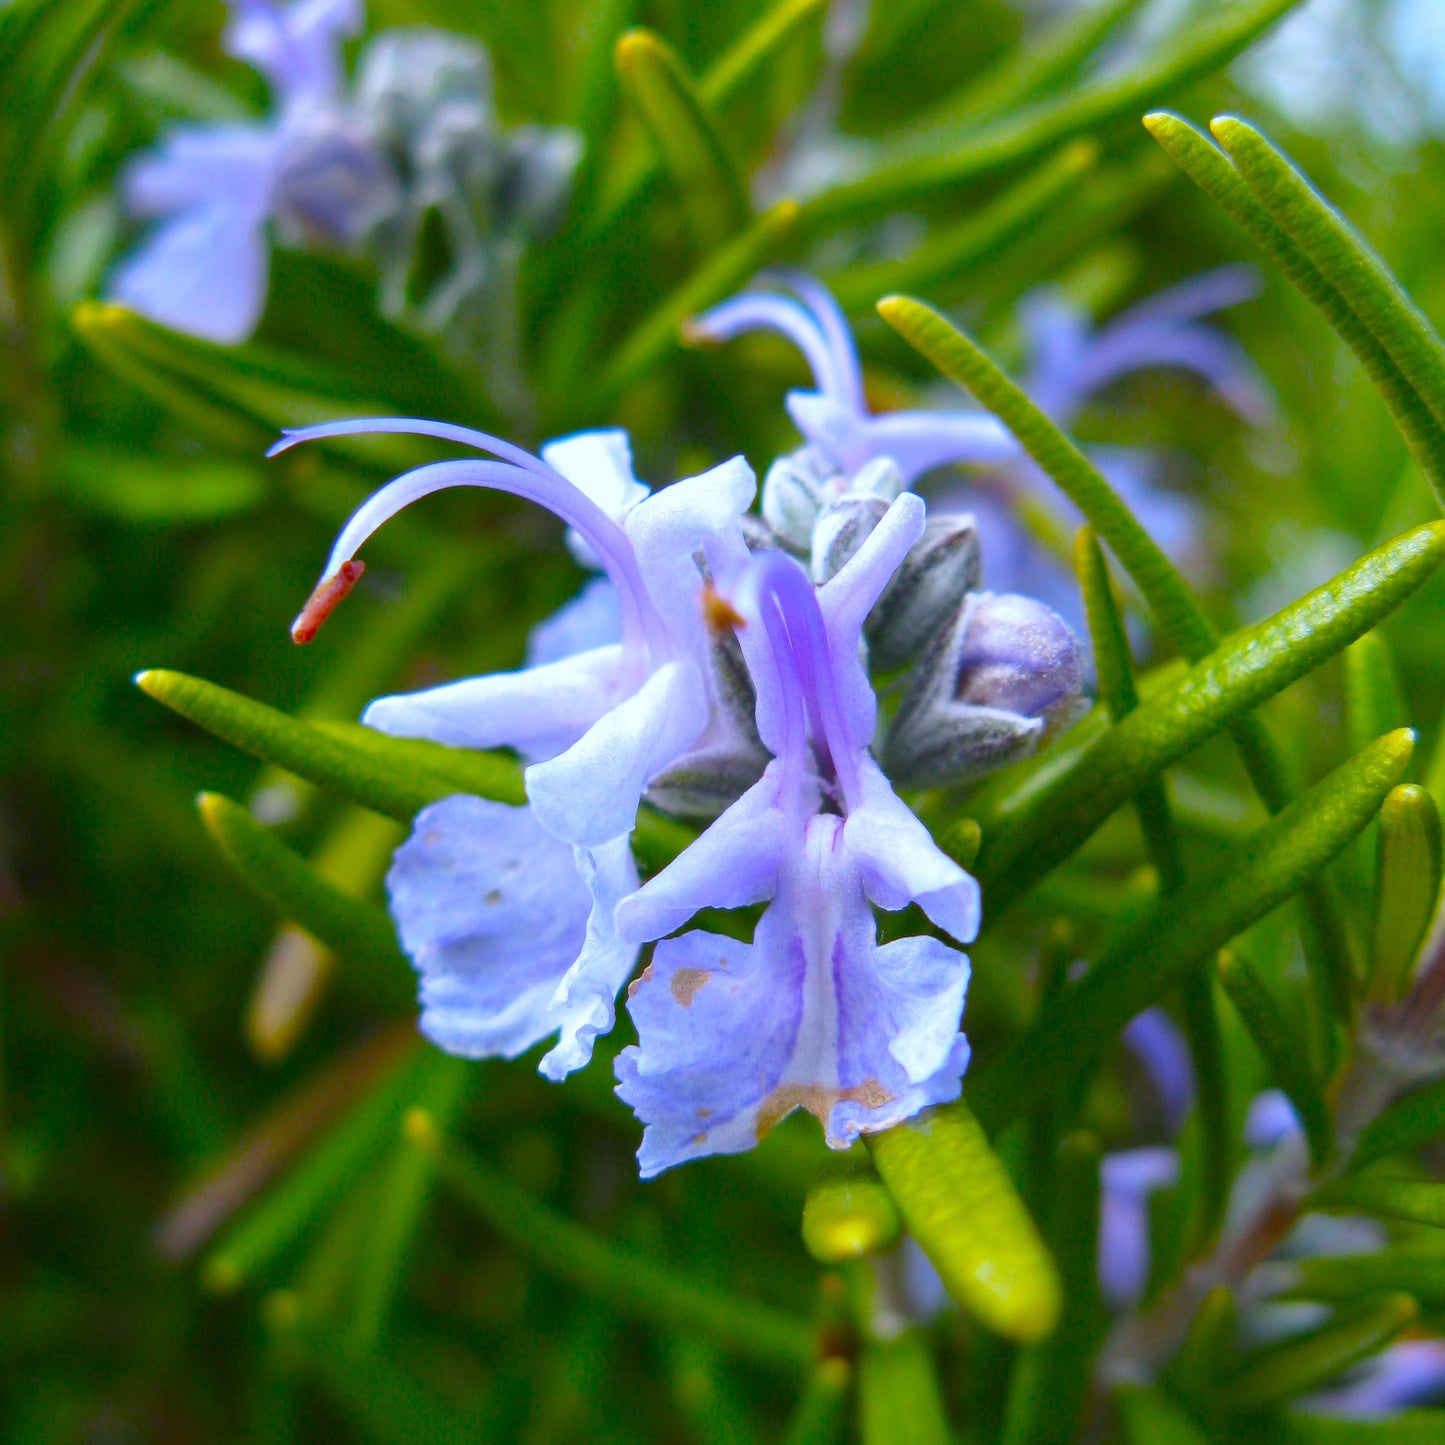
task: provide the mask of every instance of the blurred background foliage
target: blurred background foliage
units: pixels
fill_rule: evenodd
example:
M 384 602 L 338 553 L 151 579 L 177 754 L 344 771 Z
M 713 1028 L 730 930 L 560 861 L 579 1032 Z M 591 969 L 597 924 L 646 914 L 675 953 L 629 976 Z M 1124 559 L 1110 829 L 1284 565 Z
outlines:
M 341 519 L 407 452 L 363 447 L 261 459 L 280 424 L 376 409 L 494 427 L 525 444 L 599 422 L 630 428 L 641 475 L 658 483 L 743 451 L 760 471 L 794 439 L 778 400 L 805 377 L 789 349 L 764 338 L 714 352 L 680 348 L 678 324 L 776 258 L 802 263 L 833 286 L 854 319 L 879 404 L 949 394 L 930 369 L 872 314 L 880 294 L 907 289 L 950 311 L 1015 371 L 1023 361 L 1016 302 L 1052 282 L 1099 317 L 1221 261 L 1255 259 L 1243 233 L 1166 161 L 1138 119 L 1163 103 L 1199 119 L 1233 109 L 1257 119 L 1366 233 L 1429 315 L 1445 315 L 1445 152 L 1427 6 L 1312 5 L 1237 63 L 1289 3 L 1017 5 L 998 0 L 880 2 L 846 64 L 826 54 L 827 6 L 754 0 L 369 0 L 369 28 L 422 22 L 480 38 L 492 50 L 502 118 L 578 126 L 587 144 L 567 217 L 523 258 L 516 303 L 521 386 L 499 396 L 465 358 L 378 316 L 374 277 L 348 258 L 276 249 L 266 315 L 253 341 L 233 350 L 185 340 L 92 302 L 134 231 L 115 198 L 120 166 L 176 118 L 244 115 L 265 101 L 255 74 L 221 53 L 216 0 L 13 0 L 0 11 L 0 466 L 0 950 L 0 1430 L 7 1441 L 445 1440 L 594 1441 L 927 1440 L 911 1416 L 931 1367 L 902 1355 L 872 1362 L 861 1426 L 838 1424 L 847 1364 L 812 1368 L 745 1343 L 758 1329 L 845 1318 L 856 1276 L 821 1271 L 799 1242 L 800 1213 L 823 1151 L 812 1125 L 790 1121 L 755 1152 L 636 1182 L 636 1124 L 612 1094 L 605 1060 L 560 1091 L 520 1064 L 459 1065 L 414 1037 L 411 972 L 380 957 L 335 959 L 258 907 L 208 837 L 193 800 L 202 788 L 249 800 L 343 889 L 376 898 L 397 827 L 266 770 L 157 707 L 129 684 L 137 668 L 176 667 L 312 719 L 350 719 L 376 694 L 518 663 L 527 632 L 580 582 L 552 522 L 501 497 L 438 497 L 376 538 L 368 580 L 341 620 L 303 652 L 285 634 Z M 1146 374 L 1114 389 L 1080 423 L 1081 436 L 1160 448 L 1174 484 L 1206 502 L 1209 611 L 1223 629 L 1260 618 L 1437 509 L 1369 382 L 1305 300 L 1263 265 L 1264 295 L 1229 318 L 1278 398 L 1279 425 L 1251 433 L 1184 379 Z M 1140 907 L 1144 853 L 1132 815 L 1121 814 L 978 945 L 966 1026 L 980 1054 L 1029 1021 L 1061 917 L 1084 950 Z M 737 199 L 717 206 L 719 175 L 669 175 L 629 97 L 617 40 L 634 26 L 663 37 L 715 113 Z M 1224 858 L 1262 814 L 1225 744 L 1195 752 L 1173 778 L 1191 869 Z M 1352 748 L 1339 662 L 1304 679 L 1266 709 L 1296 784 L 1316 782 Z M 947 1409 L 982 1441 L 1000 1430 L 1009 1352 L 952 1311 L 930 1327 Z M 1433 741 L 1445 686 L 1438 580 L 1382 627 L 1399 681 L 1399 717 Z M 636 1298 L 583 1247 L 598 1238 L 763 1312 L 702 1330 Z M 1131 1137 L 1128 1061 L 1115 1052 L 1100 1071 L 1081 1117 L 1103 1144 Z M 1295 1007 L 1301 973 L 1288 909 L 1251 932 L 1247 951 Z M 476 1163 L 434 1172 L 398 1124 L 414 1102 L 457 1132 Z M 1266 1074 L 1230 1014 L 1228 1106 L 1237 1123 Z M 1367 927 L 1369 859 L 1362 846 L 1334 866 L 1355 931 Z M 1184 1205 L 1163 1193 L 1155 1271 L 1165 1275 L 1189 1245 Z M 317 988 L 309 1017 L 269 994 L 279 973 Z M 590 1231 L 573 1254 L 550 1233 L 560 1216 Z

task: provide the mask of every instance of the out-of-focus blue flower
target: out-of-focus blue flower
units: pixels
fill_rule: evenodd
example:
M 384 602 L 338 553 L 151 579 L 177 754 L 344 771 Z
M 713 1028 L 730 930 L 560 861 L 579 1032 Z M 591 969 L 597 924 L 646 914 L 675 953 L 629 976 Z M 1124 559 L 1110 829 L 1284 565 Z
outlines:
M 715 576 L 735 571 L 748 559 L 740 522 L 755 493 L 754 475 L 740 457 L 638 501 L 634 483 L 619 486 L 617 433 L 577 437 L 549 451 L 555 466 L 492 436 L 448 425 L 402 418 L 333 423 L 290 433 L 273 451 L 313 438 L 379 432 L 424 434 L 479 448 L 503 460 L 445 462 L 417 468 L 380 489 L 353 515 L 336 542 L 321 582 L 292 630 L 298 640 L 307 640 L 358 578 L 355 552 L 392 514 L 419 498 L 455 485 L 498 489 L 536 501 L 570 525 L 614 586 L 620 613 L 620 640 L 516 672 L 488 675 L 371 703 L 363 721 L 383 732 L 473 748 L 511 747 L 526 760 L 527 807 L 513 811 L 467 799 L 449 799 L 423 814 L 391 871 L 391 901 L 401 935 L 423 975 L 424 1028 L 441 1047 L 472 1055 L 518 1051 L 560 1027 L 560 1043 L 543 1061 L 543 1071 L 556 1078 L 588 1061 L 594 1036 L 612 1027 L 615 996 L 636 962 L 637 944 L 620 939 L 613 925 L 615 904 L 637 885 L 628 842 L 640 799 L 653 778 L 719 740 L 720 690 L 703 616 L 702 557 Z M 507 963 L 509 985 L 498 985 L 495 967 L 507 944 L 521 961 Z M 525 881 L 515 872 L 519 859 L 543 876 Z
M 1338 1384 L 1304 1397 L 1293 1406 L 1301 1413 L 1360 1420 L 1380 1419 L 1418 1406 L 1437 1405 L 1445 1398 L 1445 1341 L 1435 1337 L 1402 1340 L 1351 1370 Z
M 242 341 L 254 330 L 264 306 L 268 271 L 267 222 L 273 219 L 291 239 L 318 236 L 338 245 L 353 245 L 395 201 L 396 183 L 387 159 L 363 120 L 342 102 L 341 39 L 360 30 L 363 18 L 360 0 L 298 0 L 286 7 L 274 0 L 232 0 L 232 17 L 222 42 L 229 53 L 254 65 L 268 78 L 275 96 L 275 111 L 268 121 L 175 128 L 156 151 L 132 162 L 123 179 L 125 201 L 133 214 L 159 223 L 148 239 L 115 270 L 110 291 L 112 298 L 173 329 L 226 344 Z
M 1149 1205 L 1153 1193 L 1177 1184 L 1181 1168 L 1177 1150 L 1167 1143 L 1110 1152 L 1101 1161 L 1097 1270 L 1102 1296 L 1118 1310 L 1139 1303 L 1148 1283 L 1151 1254 Z M 1195 1082 L 1188 1046 L 1176 1025 L 1162 1009 L 1150 1007 L 1134 1017 L 1123 1031 L 1124 1042 L 1139 1062 L 1161 1114 L 1164 1130 L 1171 1141 L 1182 1126 L 1194 1102 Z
M 490 57 L 476 41 L 423 27 L 390 30 L 373 37 L 360 58 L 356 85 L 347 89 L 340 42 L 363 27 L 361 0 L 231 0 L 232 19 L 223 39 L 227 52 L 254 65 L 271 84 L 275 105 L 265 121 L 176 128 L 124 174 L 124 197 L 131 213 L 159 224 L 114 273 L 110 296 L 158 322 L 227 345 L 245 340 L 265 309 L 271 226 L 284 244 L 368 251 L 380 266 L 382 309 L 434 331 L 469 329 L 485 339 L 487 355 L 500 350 L 493 315 L 510 316 L 509 291 L 522 245 L 558 219 L 582 148 L 576 132 L 529 125 L 503 131 L 494 112 Z M 445 258 L 431 256 L 438 234 L 445 238 Z M 440 225 L 424 246 L 429 217 Z
M 953 462 L 1000 463 L 1020 455 L 1020 447 L 997 419 L 982 411 L 904 411 L 875 415 L 868 410 L 856 347 L 845 316 L 827 289 L 803 273 L 782 270 L 775 275 L 794 295 L 761 291 L 743 293 L 688 322 L 688 333 L 694 340 L 721 343 L 748 332 L 767 329 L 785 336 L 800 348 L 813 374 L 815 390 L 789 392 L 786 408 L 806 440 L 809 457 L 798 466 L 816 471 L 827 499 L 837 494 L 867 463 L 886 457 L 897 467 L 903 486 L 910 486 L 926 471 Z
M 757 691 L 757 732 L 773 756 L 763 777 L 668 867 L 617 907 L 620 936 L 639 942 L 669 935 L 704 907 L 737 908 L 768 901 L 750 945 L 702 929 L 664 940 L 629 998 L 640 1041 L 617 1059 L 618 1091 L 647 1125 L 639 1157 L 644 1178 L 697 1156 L 745 1151 L 782 1118 L 800 1106 L 818 1115 L 834 1148 L 958 1095 L 969 1050 L 958 1028 L 969 974 L 966 956 L 935 938 L 912 936 L 879 947 L 870 903 L 896 910 L 916 901 L 935 924 L 963 943 L 975 937 L 980 914 L 977 884 L 941 851 L 893 790 L 869 753 L 877 705 L 859 656 L 863 621 L 925 528 L 922 500 L 907 494 L 895 500 L 875 529 L 833 578 L 816 591 L 798 563 L 778 552 L 762 552 L 742 571 L 713 573 L 742 621 L 741 640 Z
M 1098 1241 L 1098 1275 L 1101 1292 L 1110 1305 L 1117 1309 L 1135 1304 L 1143 1297 L 1148 1281 L 1151 1258 L 1149 1204 L 1154 1192 L 1177 1184 L 1180 1172 L 1179 1152 L 1168 1146 L 1149 1146 L 1108 1153 L 1100 1163 L 1100 1211 Z
M 1075 589 L 1065 570 L 1027 531 L 1017 516 L 1020 503 L 1038 504 L 1064 528 L 1078 525 L 1079 516 L 995 417 L 979 411 L 910 410 L 874 415 L 867 408 L 857 354 L 846 319 L 824 286 L 796 272 L 779 272 L 779 280 L 791 292 L 747 291 L 689 323 L 692 337 L 718 343 L 755 329 L 781 333 L 799 346 L 814 376 L 815 390 L 789 392 L 787 408 L 806 441 L 805 448 L 775 463 L 764 484 L 763 515 L 787 546 L 807 551 L 801 534 L 865 467 L 890 459 L 902 486 L 912 486 L 927 472 L 948 463 L 976 468 L 966 493 L 956 487 L 939 499 L 967 505 L 974 515 L 990 587 L 1037 597 L 1076 622 Z M 1271 415 L 1268 392 L 1243 347 L 1201 318 L 1256 294 L 1257 281 L 1246 267 L 1212 271 L 1165 291 L 1098 328 L 1054 290 L 1027 296 L 1020 309 L 1030 356 L 1023 387 L 1052 418 L 1067 429 L 1097 392 L 1129 374 L 1160 366 L 1188 371 L 1203 380 L 1245 419 L 1259 423 Z M 1093 448 L 1094 460 L 1169 556 L 1185 564 L 1198 546 L 1198 504 L 1159 485 L 1153 457 L 1139 448 Z
M 1231 337 L 1202 318 L 1255 296 L 1259 280 L 1250 268 L 1235 266 L 1210 271 L 1159 293 L 1095 329 L 1084 311 L 1051 287 L 1026 296 L 1018 308 L 1029 358 L 1023 381 L 1024 391 L 1062 428 L 1070 430 L 1085 407 L 1104 389 L 1128 376 L 1154 368 L 1186 371 L 1210 387 L 1244 420 L 1260 426 L 1274 415 L 1268 390 L 1247 352 Z M 1060 528 L 1071 531 L 1083 517 L 1029 458 L 1022 458 L 981 478 L 981 489 L 1002 500 L 1003 508 L 991 507 L 972 491 L 968 494 L 989 563 L 989 583 L 1041 595 L 1055 605 L 1059 589 L 1074 590 L 1066 568 L 1017 525 L 1014 514 L 1021 502 L 1040 506 Z M 1158 456 L 1140 447 L 1090 446 L 1090 457 L 1164 552 L 1181 567 L 1195 571 L 1202 562 L 1200 503 L 1161 484 Z

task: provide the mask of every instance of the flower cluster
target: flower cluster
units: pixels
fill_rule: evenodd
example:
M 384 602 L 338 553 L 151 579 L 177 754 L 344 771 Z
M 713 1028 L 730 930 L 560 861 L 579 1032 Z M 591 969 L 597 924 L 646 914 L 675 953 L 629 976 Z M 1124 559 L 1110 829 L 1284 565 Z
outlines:
M 263 73 L 275 98 L 272 114 L 260 121 L 176 126 L 155 151 L 135 159 L 125 175 L 124 198 L 133 217 L 155 222 L 153 232 L 117 267 L 110 288 L 112 298 L 173 329 L 228 345 L 246 340 L 260 321 L 267 293 L 270 227 L 284 245 L 368 252 L 381 272 L 383 309 L 433 330 L 482 321 L 498 303 L 522 242 L 552 224 L 566 198 L 581 149 L 574 132 L 525 125 L 503 134 L 494 112 L 490 61 L 485 48 L 466 38 L 424 28 L 382 30 L 367 43 L 348 88 L 341 55 L 342 40 L 363 28 L 361 0 L 232 0 L 225 50 Z M 440 248 L 446 260 L 428 273 L 422 262 Z
M 979 591 L 983 562 L 972 516 L 929 512 L 913 484 L 944 463 L 1019 465 L 1019 446 L 993 417 L 969 411 L 871 413 L 852 336 L 832 297 L 805 275 L 786 274 L 780 291 L 749 291 L 690 323 L 694 338 L 721 341 L 756 327 L 782 332 L 807 356 L 817 387 L 786 398 L 805 444 L 770 467 L 754 514 L 755 474 L 741 457 L 653 492 L 634 476 L 627 435 L 605 430 L 552 441 L 536 457 L 498 438 L 440 423 L 405 420 L 346 421 L 292 433 L 280 444 L 357 432 L 414 432 L 475 447 L 489 457 L 425 465 L 382 488 L 348 522 L 294 634 L 307 639 L 361 573 L 355 554 L 379 524 L 417 498 L 453 485 L 499 489 L 537 502 L 565 522 L 573 555 L 597 574 L 576 599 L 534 631 L 526 667 L 372 702 L 363 721 L 384 732 L 471 748 L 511 748 L 526 762 L 524 807 L 458 795 L 421 812 L 388 877 L 392 914 L 421 977 L 422 1029 L 442 1047 L 467 1056 L 515 1056 L 556 1034 L 541 1071 L 555 1079 L 586 1063 L 646 945 L 655 945 L 627 1000 L 640 1041 L 617 1056 L 618 1091 L 646 1126 L 640 1157 L 644 1176 L 703 1155 L 743 1151 L 797 1107 L 814 1112 L 834 1148 L 958 1095 L 970 1052 L 960 1027 L 980 904 L 976 882 L 940 848 L 895 788 L 960 785 L 1029 752 L 1078 711 L 1081 653 L 1071 629 L 1033 597 Z M 642 804 L 707 823 L 692 844 L 641 883 L 629 841 Z M 699 912 L 761 906 L 749 941 L 691 925 Z M 914 906 L 931 926 L 881 944 L 873 910 Z M 898 705 L 882 718 L 874 680 L 886 674 Z

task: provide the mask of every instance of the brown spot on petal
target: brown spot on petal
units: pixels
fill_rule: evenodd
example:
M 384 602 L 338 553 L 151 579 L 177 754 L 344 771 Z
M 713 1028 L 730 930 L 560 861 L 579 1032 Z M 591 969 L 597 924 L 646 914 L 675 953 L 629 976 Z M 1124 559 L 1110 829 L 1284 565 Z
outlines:
M 696 1145 L 700 1145 L 705 1143 L 707 1139 L 706 1131 L 693 1135 L 691 1142 Z
M 684 1008 L 690 1007 L 699 991 L 710 981 L 711 973 L 707 970 L 688 968 L 680 968 L 675 971 L 670 980 L 670 991 L 674 1000 Z
M 696 1110 L 696 1117 L 701 1120 L 706 1120 L 712 1116 L 712 1110 L 705 1107 L 701 1107 Z
M 746 620 L 728 600 L 720 595 L 711 583 L 706 583 L 702 593 L 702 610 L 705 624 L 711 634 L 719 636 L 746 627 Z
M 629 1000 L 635 997 L 638 990 L 645 984 L 651 981 L 653 977 L 653 967 L 650 962 L 643 973 L 629 983 L 627 992 Z
M 780 1086 L 765 1099 L 759 1110 L 756 1130 L 759 1141 L 796 1108 L 804 1108 L 815 1115 L 825 1126 L 830 1113 L 837 1104 L 844 1101 L 857 1102 L 871 1110 L 880 1108 L 893 1100 L 894 1096 L 875 1079 L 869 1078 L 858 1085 L 843 1090 L 816 1085 L 789 1084 Z
M 503 902 L 505 895 L 501 889 L 493 888 L 486 893 L 483 900 L 486 904 L 494 906 Z
M 294 643 L 303 644 L 310 642 L 338 604 L 347 596 L 365 571 L 365 564 L 354 559 L 346 562 L 331 576 L 322 580 L 318 585 L 292 625 L 291 633 Z

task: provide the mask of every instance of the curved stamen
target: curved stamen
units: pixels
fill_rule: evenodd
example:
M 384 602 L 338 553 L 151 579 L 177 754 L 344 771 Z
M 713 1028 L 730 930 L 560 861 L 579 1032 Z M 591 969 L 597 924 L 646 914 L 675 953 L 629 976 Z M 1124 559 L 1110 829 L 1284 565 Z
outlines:
M 835 370 L 836 399 L 861 415 L 866 414 L 866 400 L 861 369 L 853 336 L 846 318 L 831 292 L 805 272 L 789 267 L 777 268 L 776 274 L 802 301 L 809 310 L 826 340 Z
M 531 453 L 499 437 L 459 425 L 425 419 L 379 417 L 346 419 L 299 428 L 283 428 L 281 438 L 267 450 L 266 457 L 272 458 L 303 442 L 352 435 L 395 434 L 420 435 L 453 442 L 491 453 L 502 460 L 543 476 L 556 477 L 558 473 Z
M 584 536 L 618 589 L 622 605 L 624 641 L 643 638 L 652 649 L 666 649 L 666 630 L 647 594 L 631 545 L 622 529 L 574 485 L 533 458 L 534 465 L 525 469 L 509 462 L 465 460 L 430 464 L 408 472 L 378 490 L 352 515 L 336 541 L 321 581 L 293 631 L 298 640 L 306 640 L 348 589 L 338 589 L 337 582 L 364 542 L 384 523 L 409 504 L 429 494 L 458 486 L 472 486 L 506 492 L 541 504 Z
M 770 330 L 785 336 L 804 354 L 818 390 L 843 405 L 850 406 L 846 366 L 840 370 L 827 334 L 815 319 L 802 305 L 788 298 L 770 293 L 745 293 L 717 306 L 686 323 L 685 332 L 689 338 L 717 342 L 726 342 L 749 331 Z

